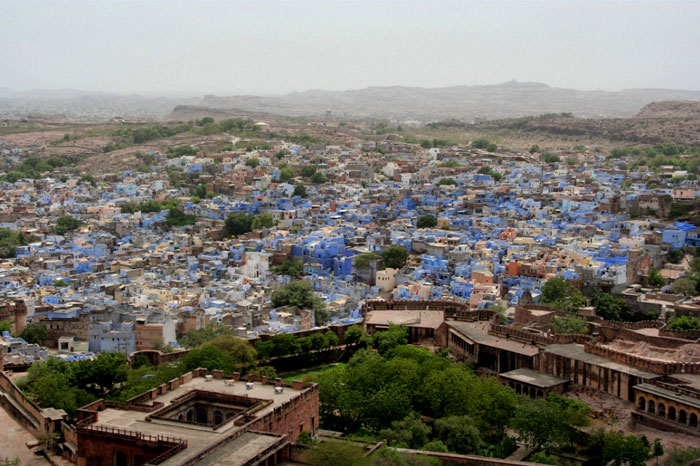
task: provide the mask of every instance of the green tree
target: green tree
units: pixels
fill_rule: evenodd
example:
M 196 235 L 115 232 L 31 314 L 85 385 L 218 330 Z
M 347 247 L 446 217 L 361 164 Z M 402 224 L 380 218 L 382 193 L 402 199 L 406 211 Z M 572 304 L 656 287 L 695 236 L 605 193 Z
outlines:
M 596 310 L 597 315 L 607 320 L 616 321 L 620 321 L 623 314 L 629 312 L 629 307 L 624 299 L 613 297 L 610 293 L 600 292 L 594 296 L 592 303 Z
M 230 335 L 232 330 L 220 324 L 214 322 L 210 322 L 198 329 L 191 329 L 187 331 L 179 341 L 179 342 L 183 347 L 193 349 L 198 347 L 207 342 L 214 340 L 219 337 L 225 335 Z
M 75 230 L 83 224 L 79 220 L 69 215 L 63 215 L 58 218 L 56 223 L 55 230 L 56 234 L 61 235 Z
M 227 216 L 225 220 L 225 226 L 227 231 L 229 235 L 241 235 L 252 231 L 252 216 L 247 214 L 244 212 L 235 212 Z
M 486 150 L 489 152 L 496 152 L 498 148 L 497 144 L 491 143 L 487 146 Z
M 315 165 L 307 165 L 302 168 L 301 173 L 300 171 L 301 176 L 308 178 L 313 176 L 316 172 L 317 168 Z
M 435 436 L 443 442 L 447 447 L 451 451 L 463 454 L 478 454 L 483 446 L 483 442 L 479 434 L 479 430 L 469 416 L 450 416 L 445 418 L 439 419 L 435 422 Z
M 119 384 L 127 380 L 128 368 L 126 354 L 115 352 L 101 352 L 94 360 L 80 361 L 76 363 L 72 368 L 76 386 L 86 390 L 89 393 L 97 397 L 103 398 L 112 393 Z
M 287 182 L 291 180 L 295 176 L 294 172 L 290 166 L 286 165 L 282 167 L 281 166 L 279 177 L 280 181 L 285 182 Z
M 546 153 L 542 155 L 542 159 L 545 163 L 550 164 L 552 164 L 560 162 L 560 158 L 558 155 L 550 153 Z
M 555 466 L 560 464 L 552 455 L 548 455 L 544 452 L 540 451 L 533 454 L 529 457 L 528 462 L 533 463 L 542 464 L 555 465 Z
M 382 356 L 398 346 L 408 344 L 408 331 L 406 327 L 390 324 L 388 330 L 377 332 L 373 335 L 372 344 L 376 349 Z
M 321 298 L 313 294 L 313 289 L 310 283 L 301 281 L 292 281 L 281 288 L 273 292 L 271 297 L 273 308 L 289 305 L 295 306 L 300 309 L 313 309 L 316 317 L 316 325 L 320 325 L 324 324 L 328 317 L 324 302 Z
M 368 460 L 364 457 L 365 451 L 361 448 L 350 443 L 337 441 L 324 442 L 308 451 L 306 455 L 306 460 L 310 466 L 369 466 Z
M 580 307 L 585 306 L 586 300 L 580 291 L 569 281 L 561 277 L 555 277 L 548 280 L 541 290 L 542 293 L 539 298 L 539 302 L 544 304 L 551 305 L 563 311 L 570 312 L 577 312 Z
M 480 138 L 473 141 L 472 140 L 471 146 L 475 148 L 482 149 L 487 149 L 490 143 L 487 139 L 483 138 Z
M 328 330 L 330 331 L 325 332 L 324 337 L 326 341 L 326 347 L 334 347 L 338 345 L 339 343 L 339 339 L 337 335 L 332 331 Z
M 361 345 L 368 346 L 371 342 L 369 336 L 363 327 L 355 324 L 348 328 L 345 332 L 344 336 L 344 340 L 347 345 Z
M 305 186 L 300 184 L 297 184 L 294 189 L 293 196 L 299 196 L 303 198 L 307 198 L 307 191 Z
M 43 324 L 30 324 L 21 331 L 19 336 L 27 342 L 33 344 L 37 344 L 43 346 L 48 338 L 48 331 L 45 325 Z
M 666 281 L 661 274 L 658 269 L 653 266 L 649 268 L 648 277 L 648 285 L 654 287 L 661 287 L 665 285 Z
M 370 261 L 378 260 L 382 257 L 373 252 L 361 254 L 356 257 L 354 262 L 355 268 L 360 270 L 369 268 Z
M 286 261 L 280 265 L 273 267 L 273 272 L 279 275 L 288 275 L 294 278 L 300 278 L 303 274 L 303 261 L 299 259 L 294 260 Z
M 532 145 L 529 150 L 530 153 L 532 154 L 536 153 L 541 152 L 541 150 L 539 146 L 537 145 Z
M 253 168 L 257 168 L 259 165 L 259 161 L 257 158 L 251 157 L 246 160 L 245 165 Z
M 668 327 L 673 330 L 691 330 L 700 329 L 700 319 L 694 316 L 688 315 L 679 316 L 675 315 L 669 322 Z
M 328 180 L 326 176 L 319 172 L 315 172 L 311 177 L 311 181 L 316 184 L 321 184 L 327 182 Z
M 182 210 L 178 209 L 169 209 L 168 214 L 166 217 L 166 222 L 169 227 L 180 227 L 190 225 L 194 225 L 196 222 L 196 217 L 193 215 L 185 214 Z
M 672 288 L 673 292 L 677 294 L 681 294 L 685 296 L 694 296 L 697 294 L 697 290 L 698 282 L 690 278 L 679 278 L 673 282 Z
M 437 224 L 437 218 L 432 215 L 424 215 L 419 217 L 416 224 L 417 228 L 431 228 L 436 226 Z
M 588 425 L 591 411 L 589 406 L 579 401 L 562 397 L 558 395 L 550 395 L 549 399 L 523 400 L 516 410 L 511 425 L 521 441 L 525 442 L 530 448 L 536 451 L 555 447 L 559 447 L 572 443 L 579 434 L 579 428 Z
M 449 185 L 456 186 L 457 184 L 457 182 L 452 178 L 442 178 L 437 182 L 438 186 L 442 186 Z
M 568 318 L 554 317 L 552 324 L 552 331 L 556 334 L 586 334 L 590 332 L 586 321 L 584 318 L 574 317 Z
M 8 320 L 1 320 L 0 323 L 0 334 L 1 336 L 3 332 L 11 332 L 12 330 L 12 323 Z
M 408 258 L 408 252 L 406 248 L 402 246 L 393 245 L 389 247 L 382 251 L 381 258 L 382 256 L 382 262 L 385 267 L 397 269 L 401 269 L 405 265 Z
M 669 451 L 667 456 L 663 464 L 666 466 L 685 466 L 692 461 L 700 458 L 700 447 L 696 448 L 682 448 L 674 445 Z
M 386 439 L 389 445 L 400 448 L 420 449 L 423 445 L 427 443 L 431 432 L 430 427 L 423 422 L 417 413 L 413 412 L 401 420 L 393 421 L 390 428 L 380 430 L 380 437 Z

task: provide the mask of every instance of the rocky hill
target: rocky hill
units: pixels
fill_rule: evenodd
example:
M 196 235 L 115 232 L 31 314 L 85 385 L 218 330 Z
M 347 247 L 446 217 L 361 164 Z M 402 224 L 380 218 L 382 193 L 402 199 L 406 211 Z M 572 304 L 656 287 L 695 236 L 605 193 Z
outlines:
M 636 116 L 636 118 L 693 118 L 700 119 L 700 101 L 668 101 L 664 102 L 653 102 L 643 107 Z

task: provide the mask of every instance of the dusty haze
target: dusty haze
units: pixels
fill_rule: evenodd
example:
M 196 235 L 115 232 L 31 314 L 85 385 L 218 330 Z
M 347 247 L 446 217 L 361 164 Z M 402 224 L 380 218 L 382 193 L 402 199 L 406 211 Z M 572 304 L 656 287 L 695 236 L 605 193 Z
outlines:
M 201 1 L 165 1 L 1 0 L 0 5 L 0 28 L 3 32 L 3 45 L 0 49 L 0 86 L 15 90 L 68 88 L 122 93 L 247 94 L 277 94 L 310 89 L 338 90 L 390 85 L 434 87 L 457 85 L 492 84 L 511 80 L 545 82 L 553 86 L 592 90 L 617 90 L 625 88 L 700 89 L 700 59 L 696 51 L 700 40 L 700 1 L 568 1 L 352 1 L 237 2 Z

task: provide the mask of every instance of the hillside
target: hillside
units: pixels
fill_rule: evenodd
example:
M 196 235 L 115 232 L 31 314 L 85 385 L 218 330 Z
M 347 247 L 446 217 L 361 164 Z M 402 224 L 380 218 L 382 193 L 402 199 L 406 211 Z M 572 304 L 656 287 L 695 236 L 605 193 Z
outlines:
M 636 118 L 691 118 L 700 119 L 700 101 L 668 101 L 666 102 L 653 102 L 643 107 L 636 116 Z

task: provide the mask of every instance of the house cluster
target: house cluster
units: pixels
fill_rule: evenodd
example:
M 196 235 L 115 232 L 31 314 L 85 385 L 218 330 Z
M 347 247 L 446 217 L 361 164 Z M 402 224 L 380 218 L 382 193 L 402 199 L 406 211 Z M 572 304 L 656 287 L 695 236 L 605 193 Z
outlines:
M 153 152 L 150 172 L 139 171 L 104 174 L 89 182 L 73 173 L 73 167 L 59 167 L 51 177 L 0 183 L 0 227 L 23 233 L 28 240 L 0 263 L 0 296 L 27 308 L 26 320 L 47 326 L 49 347 L 79 354 L 107 351 L 131 352 L 176 343 L 186 331 L 216 321 L 246 339 L 279 333 L 306 331 L 321 325 L 359 322 L 361 302 L 371 298 L 424 300 L 455 297 L 466 300 L 473 311 L 502 306 L 511 313 L 525 291 L 536 299 L 546 280 L 559 275 L 576 282 L 585 294 L 599 289 L 625 295 L 636 302 L 655 302 L 644 288 L 650 267 L 657 267 L 670 284 L 688 272 L 688 260 L 675 264 L 666 262 L 668 251 L 699 246 L 698 228 L 688 223 L 661 220 L 674 202 L 692 205 L 699 194 L 697 183 L 686 181 L 683 187 L 649 189 L 644 183 L 646 173 L 620 170 L 600 156 L 576 153 L 576 164 L 544 165 L 531 155 L 506 151 L 498 155 L 471 148 L 424 149 L 389 137 L 379 141 L 350 140 L 343 146 L 280 144 L 268 150 L 236 150 L 205 155 L 171 156 Z M 315 319 L 312 309 L 274 309 L 270 294 L 296 278 L 309 282 L 328 310 L 328 320 Z M 273 225 L 233 237 L 226 229 L 226 217 L 236 213 L 271 216 Z M 173 227 L 168 225 L 169 208 L 157 208 L 164 200 L 177 201 L 183 213 L 197 218 L 193 226 Z M 405 266 L 386 268 L 377 257 L 388 247 L 399 245 L 411 253 Z M 58 235 L 55 222 L 64 215 L 81 222 L 76 230 Z M 296 261 L 303 263 L 299 278 L 276 272 L 277 266 Z M 695 305 L 686 298 L 647 305 L 661 311 L 681 304 Z M 357 257 L 375 252 L 367 267 L 357 267 Z M 307 168 L 323 177 L 312 182 Z M 208 195 L 193 197 L 192 186 Z M 432 217 L 432 223 L 418 225 L 422 217 Z M 148 203 L 156 208 L 133 208 Z M 294 192 L 302 184 L 306 193 Z

